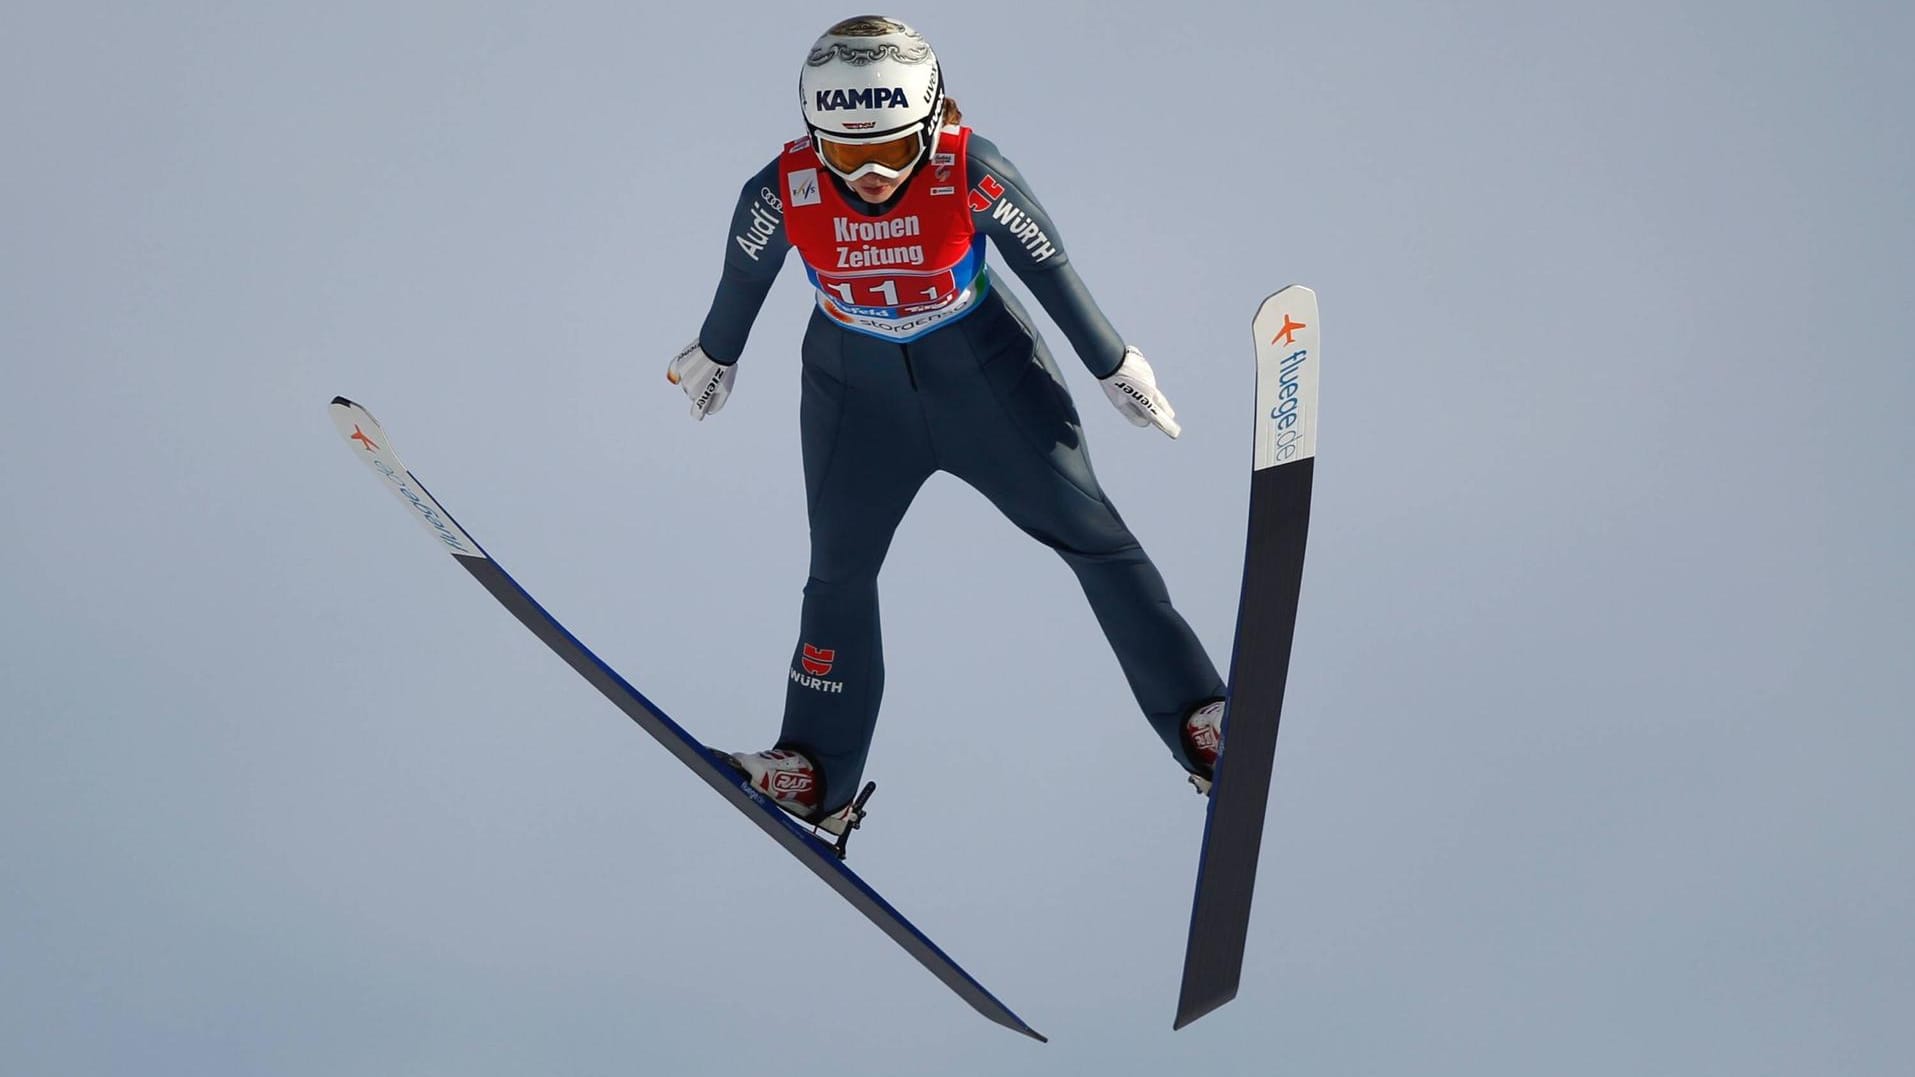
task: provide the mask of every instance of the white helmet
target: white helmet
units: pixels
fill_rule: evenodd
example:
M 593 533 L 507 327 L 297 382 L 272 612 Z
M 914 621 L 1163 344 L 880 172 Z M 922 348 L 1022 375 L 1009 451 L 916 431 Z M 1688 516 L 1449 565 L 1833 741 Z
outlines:
M 873 172 L 894 179 L 931 152 L 943 118 L 945 94 L 940 66 L 927 40 L 902 22 L 882 16 L 860 16 L 836 24 L 813 44 L 800 77 L 801 108 L 823 164 L 848 181 Z

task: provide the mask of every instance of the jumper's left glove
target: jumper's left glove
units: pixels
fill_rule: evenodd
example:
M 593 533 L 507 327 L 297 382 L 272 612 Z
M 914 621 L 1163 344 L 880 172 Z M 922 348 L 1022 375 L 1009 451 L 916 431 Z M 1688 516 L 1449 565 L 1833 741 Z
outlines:
M 691 400 L 691 416 L 698 420 L 721 410 L 729 394 L 735 373 L 735 365 L 720 364 L 706 353 L 698 342 L 694 341 L 676 356 L 668 368 L 667 377 L 669 382 L 682 388 Z
M 1179 436 L 1181 428 L 1175 421 L 1174 410 L 1156 384 L 1153 370 L 1140 351 L 1133 347 L 1127 347 L 1119 368 L 1100 382 L 1114 406 L 1134 425 L 1141 427 L 1153 425 L 1173 439 Z

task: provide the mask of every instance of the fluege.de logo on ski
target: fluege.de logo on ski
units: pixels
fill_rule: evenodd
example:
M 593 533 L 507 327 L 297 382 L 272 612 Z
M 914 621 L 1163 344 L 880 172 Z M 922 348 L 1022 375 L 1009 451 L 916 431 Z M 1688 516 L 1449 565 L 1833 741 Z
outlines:
M 414 490 L 409 475 L 403 474 L 375 456 L 370 462 L 375 469 L 390 482 L 399 494 L 411 504 L 420 517 L 434 532 L 442 543 L 454 552 L 465 554 L 473 554 L 477 552 L 460 533 L 443 518 L 437 508 Z
M 1275 440 L 1275 462 L 1286 462 L 1296 456 L 1303 431 L 1297 427 L 1301 418 L 1299 396 L 1299 375 L 1309 358 L 1307 349 L 1300 348 L 1284 358 L 1280 369 L 1278 394 L 1279 402 L 1270 412 L 1270 419 L 1274 421 L 1277 432 Z M 1286 315 L 1286 331 L 1293 332 Z

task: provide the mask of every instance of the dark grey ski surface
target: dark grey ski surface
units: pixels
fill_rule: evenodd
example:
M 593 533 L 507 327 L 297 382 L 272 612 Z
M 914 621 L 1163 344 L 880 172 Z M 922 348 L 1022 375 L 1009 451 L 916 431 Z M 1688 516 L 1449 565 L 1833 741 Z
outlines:
M 1315 297 L 1311 290 L 1294 285 L 1266 300 L 1255 322 L 1258 356 L 1258 407 L 1244 570 L 1223 729 L 1223 753 L 1213 777 L 1174 1028 L 1180 1029 L 1235 998 L 1239 987 L 1299 601 L 1314 473 L 1316 420 L 1317 320 Z
M 845 899 L 968 1004 L 991 1021 L 1044 1043 L 1046 1038 L 1027 1025 L 857 875 L 822 840 L 743 782 L 732 770 L 570 633 L 469 536 L 416 478 L 400 464 L 383 430 L 364 408 L 340 396 L 331 405 L 335 425 L 443 546 L 492 596 L 588 682 L 726 800 Z

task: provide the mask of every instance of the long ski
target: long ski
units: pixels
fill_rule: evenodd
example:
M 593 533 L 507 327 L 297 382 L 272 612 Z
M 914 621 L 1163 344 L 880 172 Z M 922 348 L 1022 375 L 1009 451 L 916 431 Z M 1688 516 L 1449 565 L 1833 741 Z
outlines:
M 1301 585 L 1316 448 L 1318 356 L 1317 300 L 1311 289 L 1293 284 L 1265 300 L 1253 321 L 1257 362 L 1257 403 L 1246 555 L 1222 736 L 1223 752 L 1213 777 L 1174 1029 L 1180 1029 L 1231 1000 L 1238 991 Z
M 342 397 L 333 399 L 329 410 L 339 432 L 446 551 L 528 629 L 676 758 L 871 921 L 957 995 L 991 1021 L 1042 1042 L 1048 1042 L 981 985 L 844 863 L 839 852 L 745 783 L 715 752 L 702 745 L 562 626 L 472 538 L 400 462 L 385 431 L 366 409 Z

